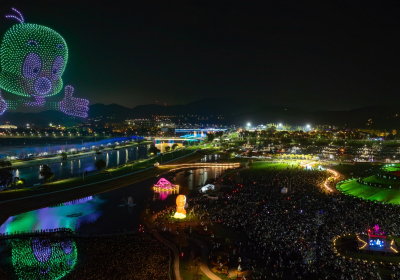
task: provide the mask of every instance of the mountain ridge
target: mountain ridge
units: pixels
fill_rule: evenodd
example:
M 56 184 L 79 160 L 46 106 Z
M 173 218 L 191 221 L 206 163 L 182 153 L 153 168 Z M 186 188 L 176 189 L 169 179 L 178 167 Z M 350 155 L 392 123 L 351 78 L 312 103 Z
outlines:
M 269 104 L 255 100 L 240 99 L 236 100 L 227 100 L 219 98 L 205 98 L 183 105 L 164 106 L 155 104 L 140 105 L 130 108 L 115 103 L 106 105 L 101 103 L 97 103 L 89 106 L 89 119 L 101 119 L 107 122 L 122 122 L 127 119 L 144 118 L 151 118 L 155 116 L 169 116 L 175 121 L 195 123 L 196 122 L 208 123 L 231 124 L 242 126 L 249 122 L 255 125 L 269 123 L 288 123 L 293 125 L 318 124 L 354 127 L 364 127 L 370 118 L 376 127 L 395 128 L 399 127 L 399 119 L 400 110 L 398 106 L 392 105 L 376 105 L 348 110 L 335 111 L 325 110 L 309 111 L 294 107 L 287 107 L 280 105 Z M 7 121 L 18 126 L 22 126 L 29 122 L 39 125 L 47 125 L 51 123 L 66 125 L 75 125 L 83 123 L 87 120 L 68 116 L 58 111 L 44 111 L 35 113 L 17 112 L 6 112 L 0 118 L 3 123 Z

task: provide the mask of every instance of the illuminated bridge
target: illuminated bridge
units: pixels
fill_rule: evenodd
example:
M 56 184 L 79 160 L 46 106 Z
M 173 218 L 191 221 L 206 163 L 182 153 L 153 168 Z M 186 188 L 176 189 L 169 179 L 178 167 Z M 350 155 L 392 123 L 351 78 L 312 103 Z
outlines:
M 199 168 L 218 167 L 238 168 L 240 167 L 240 163 L 187 163 L 183 164 L 163 164 L 158 166 L 158 168 L 172 168 L 176 169 L 189 168 Z
M 185 141 L 198 141 L 202 138 L 200 137 L 197 138 L 193 137 L 189 138 L 181 137 L 156 137 L 155 139 L 154 137 L 154 142 L 157 144 L 169 142 L 167 143 L 181 143 Z

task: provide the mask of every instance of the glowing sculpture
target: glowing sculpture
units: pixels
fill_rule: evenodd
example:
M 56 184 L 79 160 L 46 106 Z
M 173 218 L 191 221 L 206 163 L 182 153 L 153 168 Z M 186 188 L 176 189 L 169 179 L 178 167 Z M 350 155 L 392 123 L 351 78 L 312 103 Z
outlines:
M 68 273 L 72 270 L 76 263 L 77 259 L 77 251 L 75 242 L 68 238 L 61 238 L 61 240 L 47 238 L 45 237 L 33 237 L 35 238 L 17 239 L 12 240 L 12 261 L 15 271 L 17 279 L 45 279 L 54 280 L 63 278 Z
M 89 102 L 85 99 L 81 99 L 72 97 L 74 90 L 72 86 L 65 86 L 65 98 L 60 102 L 48 102 L 44 99 L 57 94 L 63 89 L 63 82 L 61 77 L 64 72 L 68 59 L 68 50 L 67 45 L 63 37 L 55 31 L 47 27 L 35 24 L 29 24 L 24 22 L 24 18 L 20 12 L 13 8 L 16 15 L 8 15 L 5 17 L 15 19 L 20 22 L 11 27 L 5 34 L 0 47 L 0 63 L 1 67 L 0 78 L 0 115 L 4 113 L 7 109 L 14 110 L 19 106 L 32 107 L 44 107 L 59 110 L 66 114 L 83 118 L 87 117 L 88 106 Z M 12 100 L 6 101 L 1 95 L 1 88 L 13 94 L 29 98 L 29 99 Z
M 186 209 L 185 211 L 184 207 L 186 203 L 186 197 L 183 195 L 178 195 L 177 199 L 176 197 L 176 201 L 177 207 L 176 212 L 174 216 L 176 218 L 182 219 L 186 217 Z
M 179 185 L 174 185 L 172 184 L 167 180 L 163 178 L 161 178 L 153 187 L 155 192 L 160 194 L 160 199 L 163 200 L 164 200 L 171 194 L 179 191 Z
M 179 190 L 179 185 L 174 185 L 169 182 L 169 181 L 164 178 L 161 178 L 154 186 L 154 190 L 157 191 L 161 192 L 164 191 L 170 191 Z

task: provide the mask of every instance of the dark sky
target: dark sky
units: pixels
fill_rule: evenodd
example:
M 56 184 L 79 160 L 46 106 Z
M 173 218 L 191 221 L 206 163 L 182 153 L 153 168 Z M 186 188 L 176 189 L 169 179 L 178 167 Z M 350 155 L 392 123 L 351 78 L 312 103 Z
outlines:
M 182 104 L 208 97 L 259 99 L 267 104 L 292 106 L 307 109 L 348 109 L 377 104 L 400 104 L 399 54 L 400 48 L 400 5 L 398 1 L 181 1 L 43 1 L 30 1 L 2 0 L 0 4 L 0 15 L 9 14 L 12 6 L 18 9 L 24 14 L 26 22 L 45 25 L 59 32 L 65 39 L 69 47 L 69 61 L 63 77 L 64 83 L 74 85 L 76 96 L 90 99 L 91 103 L 117 103 L 129 107 L 156 102 L 169 105 Z M 4 33 L 15 21 L 0 17 L 0 34 Z

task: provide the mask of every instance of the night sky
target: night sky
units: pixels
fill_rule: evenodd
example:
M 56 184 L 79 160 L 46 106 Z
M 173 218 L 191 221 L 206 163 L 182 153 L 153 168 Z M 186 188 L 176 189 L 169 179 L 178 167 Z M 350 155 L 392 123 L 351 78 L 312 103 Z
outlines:
M 16 22 L 2 17 L 10 12 L 13 6 L 23 13 L 26 22 L 40 24 L 53 28 L 65 38 L 69 48 L 69 61 L 63 77 L 64 83 L 74 85 L 76 97 L 88 98 L 92 103 L 116 103 L 129 107 L 143 104 L 154 103 L 171 105 L 184 104 L 207 97 L 214 97 L 259 100 L 271 105 L 282 105 L 308 109 L 348 109 L 378 104 L 400 104 L 400 55 L 400 1 L 178 1 L 27 1 L 4 1 L 0 2 L 0 36 Z M 3 93 L 6 98 L 10 95 Z

